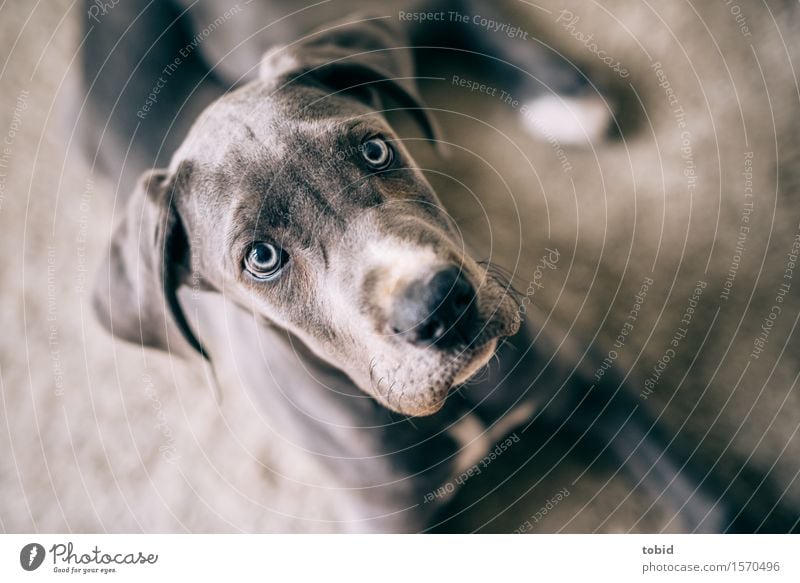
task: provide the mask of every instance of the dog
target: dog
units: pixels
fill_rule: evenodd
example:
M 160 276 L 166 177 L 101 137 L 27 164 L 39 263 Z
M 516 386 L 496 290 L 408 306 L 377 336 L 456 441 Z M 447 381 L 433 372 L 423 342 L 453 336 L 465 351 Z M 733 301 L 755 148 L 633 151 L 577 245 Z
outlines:
M 500 269 L 476 260 L 390 119 L 400 111 L 410 115 L 425 140 L 438 144 L 437 126 L 416 88 L 413 47 L 485 49 L 524 72 L 509 82 L 533 100 L 544 85 L 565 98 L 580 97 L 587 83 L 581 77 L 475 29 L 467 38 L 425 40 L 426 28 L 420 19 L 356 13 L 276 46 L 268 41 L 255 77 L 251 55 L 242 67 L 204 75 L 198 84 L 172 82 L 164 112 L 183 124 L 184 132 L 146 131 L 164 121 L 139 108 L 138 121 L 109 116 L 116 136 L 137 135 L 131 128 L 145 128 L 132 151 L 132 169 L 170 159 L 162 168 L 147 170 L 137 181 L 97 279 L 93 305 L 102 324 L 118 338 L 206 364 L 213 376 L 226 369 L 258 397 L 279 432 L 326 464 L 343 496 L 348 519 L 342 528 L 354 532 L 423 532 L 432 529 L 452 493 L 439 490 L 515 428 L 530 422 L 540 411 L 578 427 L 612 452 L 632 478 L 680 516 L 687 532 L 720 532 L 747 517 L 734 517 L 713 481 L 700 478 L 681 445 L 660 435 L 656 424 L 631 398 L 623 376 L 612 367 L 598 382 L 579 351 L 547 332 L 531 309 L 521 318 L 520 299 Z M 105 16 L 105 40 L 114 39 L 112 22 L 132 23 L 121 5 Z M 462 14 L 491 14 L 489 3 L 447 3 Z M 183 71 L 202 70 L 207 57 L 191 50 L 182 62 Z M 117 58 L 114 51 L 95 51 L 87 66 L 87 79 L 100 67 L 96 55 Z M 445 8 L 422 4 L 408 13 L 437 13 Z M 100 103 L 102 86 L 89 96 Z M 144 46 L 161 28 L 140 39 Z M 498 364 L 479 376 L 494 357 Z M 140 61 L 147 69 L 149 47 Z

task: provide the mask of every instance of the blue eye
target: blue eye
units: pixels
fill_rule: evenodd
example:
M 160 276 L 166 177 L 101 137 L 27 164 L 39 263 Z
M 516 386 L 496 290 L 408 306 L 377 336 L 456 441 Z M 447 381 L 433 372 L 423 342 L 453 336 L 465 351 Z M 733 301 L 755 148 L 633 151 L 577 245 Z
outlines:
M 378 137 L 374 137 L 364 141 L 361 146 L 361 152 L 363 157 L 371 167 L 378 170 L 383 169 L 389 166 L 393 160 L 393 151 L 386 141 Z
M 244 260 L 244 264 L 245 268 L 250 274 L 259 279 L 269 279 L 278 273 L 288 260 L 288 254 L 282 249 L 271 244 L 263 242 L 256 242 L 251 245 Z

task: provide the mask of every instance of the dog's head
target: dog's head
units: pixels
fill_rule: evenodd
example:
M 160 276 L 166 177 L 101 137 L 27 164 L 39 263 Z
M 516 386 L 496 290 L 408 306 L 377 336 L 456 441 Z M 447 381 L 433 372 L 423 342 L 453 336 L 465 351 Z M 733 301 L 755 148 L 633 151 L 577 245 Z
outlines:
M 107 279 L 101 277 L 94 303 L 102 319 L 116 336 L 162 349 L 178 350 L 187 343 L 202 353 L 175 293 L 180 284 L 215 290 L 300 340 L 317 356 L 346 373 L 359 387 L 392 410 L 422 416 L 439 410 L 452 387 L 466 381 L 491 358 L 499 337 L 514 333 L 518 326 L 517 307 L 506 286 L 465 252 L 463 241 L 424 176 L 381 112 L 391 103 L 409 111 L 431 139 L 434 128 L 416 95 L 407 42 L 383 20 L 369 20 L 330 29 L 265 57 L 261 79 L 221 98 L 201 115 L 167 170 L 153 170 L 143 177 L 112 242 Z

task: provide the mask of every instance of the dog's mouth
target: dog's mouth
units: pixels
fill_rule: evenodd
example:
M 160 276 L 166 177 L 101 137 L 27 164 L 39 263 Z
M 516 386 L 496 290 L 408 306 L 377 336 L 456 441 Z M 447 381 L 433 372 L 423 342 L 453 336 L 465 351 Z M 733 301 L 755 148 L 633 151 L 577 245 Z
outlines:
M 389 319 L 391 333 L 386 338 L 391 349 L 382 354 L 377 351 L 371 355 L 369 375 L 371 391 L 384 406 L 399 413 L 415 416 L 426 416 L 438 412 L 454 389 L 474 379 L 490 362 L 498 347 L 500 338 L 514 335 L 520 327 L 515 298 L 503 284 L 490 275 L 478 285 L 473 285 L 460 269 L 447 268 L 438 272 L 433 278 L 422 279 L 422 290 L 409 286 L 412 292 L 400 297 L 400 316 L 397 320 Z M 404 319 L 409 312 L 412 317 Z
M 450 394 L 458 387 L 468 382 L 475 377 L 489 364 L 497 349 L 500 337 L 493 337 L 482 343 L 466 349 L 459 353 L 448 356 L 437 356 L 424 368 L 405 369 L 404 365 L 400 367 L 395 375 L 389 375 L 373 383 L 376 396 L 383 405 L 396 412 L 411 416 L 428 416 L 438 412 L 445 404 Z
M 473 356 L 454 378 L 451 388 L 453 388 L 463 384 L 470 380 L 475 374 L 487 365 L 495 353 L 498 343 L 498 338 L 493 338 L 481 347 L 476 350 Z
M 490 361 L 494 355 L 498 345 L 498 338 L 493 338 L 480 346 L 463 353 L 452 360 L 452 364 L 447 364 L 442 367 L 442 374 L 437 381 L 432 381 L 428 390 L 416 391 L 404 402 L 390 403 L 389 406 L 399 412 L 415 416 L 427 416 L 436 413 L 442 409 L 452 391 L 467 382 L 478 374 Z

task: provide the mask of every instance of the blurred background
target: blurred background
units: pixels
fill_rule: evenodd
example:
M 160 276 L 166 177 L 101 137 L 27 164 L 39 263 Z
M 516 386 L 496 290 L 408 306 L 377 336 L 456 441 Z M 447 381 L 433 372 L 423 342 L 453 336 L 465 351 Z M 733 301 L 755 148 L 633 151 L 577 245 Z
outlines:
M 584 348 L 593 346 L 630 374 L 631 387 L 668 434 L 686 440 L 709 471 L 754 516 L 800 508 L 800 410 L 798 330 L 800 274 L 795 265 L 800 235 L 800 5 L 796 2 L 757 3 L 742 0 L 694 3 L 506 1 L 500 9 L 535 42 L 586 73 L 618 116 L 612 135 L 575 145 L 556 142 L 522 122 L 520 109 L 490 95 L 466 92 L 446 81 L 427 80 L 421 88 L 450 142 L 461 146 L 445 161 L 421 147 L 416 160 L 462 180 L 461 189 L 444 177 L 435 187 L 474 247 L 490 248 L 523 292 L 540 280 L 531 301 Z M 218 401 L 202 370 L 112 339 L 95 322 L 90 305 L 92 280 L 126 196 L 124 167 L 98 168 L 98 161 L 83 151 L 73 112 L 81 106 L 80 71 L 87 7 L 64 0 L 34 3 L 17 0 L 0 5 L 0 298 L 0 529 L 6 532 L 330 532 L 339 530 L 335 491 L 322 469 L 274 432 L 250 394 L 228 385 Z M 602 458 L 585 457 L 567 441 L 552 442 L 543 431 L 527 436 L 487 472 L 468 481 L 444 530 L 512 532 L 528 520 L 532 532 L 652 532 L 680 530 L 680 524 Z M 535 269 L 546 249 L 558 249 L 559 263 L 542 276 Z M 613 347 L 634 305 L 642 308 L 623 346 Z M 236 19 L 248 19 L 245 6 L 212 34 L 235 34 Z M 651 280 L 643 300 L 642 283 Z

